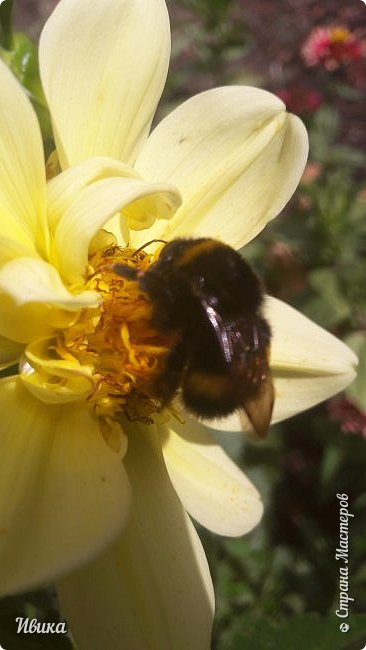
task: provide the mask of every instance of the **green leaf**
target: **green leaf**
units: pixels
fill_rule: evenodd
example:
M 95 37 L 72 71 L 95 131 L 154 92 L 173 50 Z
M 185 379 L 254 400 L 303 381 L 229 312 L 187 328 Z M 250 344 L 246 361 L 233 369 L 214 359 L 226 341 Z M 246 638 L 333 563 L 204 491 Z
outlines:
M 342 633 L 339 626 L 346 621 L 335 616 L 323 618 L 313 613 L 295 615 L 279 622 L 269 618 L 249 621 L 242 620 L 235 632 L 231 629 L 223 634 L 220 647 L 230 650 L 235 650 L 241 648 L 255 648 L 255 650 L 309 650 L 349 650 L 356 648 L 362 649 L 366 641 L 366 615 L 351 615 L 347 620 L 350 627 L 348 633 Z M 353 645 L 355 641 L 358 645 Z
M 309 282 L 312 288 L 317 292 L 318 296 L 310 300 L 305 306 L 306 314 L 326 327 L 333 327 L 347 319 L 350 315 L 350 307 L 343 296 L 336 276 L 333 269 L 329 268 L 322 268 L 314 271 L 309 274 Z
M 366 333 L 362 331 L 354 332 L 345 339 L 346 344 L 350 346 L 351 348 L 359 358 L 359 363 L 357 371 L 357 377 L 353 382 L 346 390 L 346 395 L 355 402 L 358 407 L 362 410 L 366 410 Z
M 38 60 L 38 50 L 36 45 L 23 33 L 18 33 L 14 35 L 14 41 L 12 49 L 9 53 L 8 65 L 21 84 L 28 90 L 32 98 L 36 100 L 41 106 L 46 106 L 46 101 L 44 96 L 40 78 Z
M 13 4 L 13 0 L 6 0 L 1 3 L 0 8 L 0 45 L 6 50 L 10 50 L 13 46 L 12 14 Z

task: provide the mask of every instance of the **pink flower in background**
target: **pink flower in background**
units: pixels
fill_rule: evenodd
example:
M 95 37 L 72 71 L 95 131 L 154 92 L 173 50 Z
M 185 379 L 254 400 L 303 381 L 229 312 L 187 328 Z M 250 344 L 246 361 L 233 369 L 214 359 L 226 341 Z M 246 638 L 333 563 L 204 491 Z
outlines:
M 364 42 L 355 36 L 348 28 L 341 26 L 330 26 L 326 27 L 320 27 L 313 29 L 302 48 L 301 53 L 308 66 L 322 65 L 328 70 L 334 70 L 342 64 L 346 64 L 356 60 L 366 55 L 366 47 Z
M 359 409 L 353 401 L 345 397 L 341 396 L 332 399 L 329 403 L 328 407 L 329 411 L 330 419 L 335 422 L 339 422 L 342 432 L 348 434 L 359 434 L 365 438 L 366 438 L 366 412 Z

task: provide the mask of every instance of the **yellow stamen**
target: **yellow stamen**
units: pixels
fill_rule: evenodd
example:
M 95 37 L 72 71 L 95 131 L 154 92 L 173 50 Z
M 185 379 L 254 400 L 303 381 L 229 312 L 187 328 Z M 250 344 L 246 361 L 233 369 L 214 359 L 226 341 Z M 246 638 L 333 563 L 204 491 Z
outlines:
M 130 248 L 123 249 L 114 244 L 106 248 L 99 249 L 95 247 L 89 260 L 90 266 L 90 275 L 87 286 L 103 295 L 102 305 L 97 309 L 85 310 L 75 324 L 58 336 L 53 350 L 59 359 L 77 359 L 82 366 L 93 367 L 94 389 L 88 398 L 98 416 L 105 418 L 113 418 L 122 412 L 130 418 L 151 422 L 154 415 L 160 412 L 162 404 L 154 393 L 154 379 L 163 371 L 168 351 L 173 345 L 177 335 L 165 334 L 156 330 L 152 321 L 152 305 L 148 297 L 141 289 L 137 281 L 124 279 L 113 271 L 113 264 L 121 264 L 147 271 L 156 259 L 156 255 L 149 255 L 142 250 L 137 252 Z

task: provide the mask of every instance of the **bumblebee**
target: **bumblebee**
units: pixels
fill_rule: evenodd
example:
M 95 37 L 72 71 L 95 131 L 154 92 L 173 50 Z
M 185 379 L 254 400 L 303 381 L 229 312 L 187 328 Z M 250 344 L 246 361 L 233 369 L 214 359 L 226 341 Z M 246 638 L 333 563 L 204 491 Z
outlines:
M 245 260 L 231 247 L 213 239 L 200 238 L 196 239 L 176 239 L 165 245 L 157 261 L 146 272 L 120 264 L 113 265 L 114 272 L 124 278 L 137 281 L 142 291 L 146 293 L 152 304 L 152 324 L 159 331 L 177 333 L 176 342 L 166 357 L 164 370 L 156 378 L 153 390 L 163 405 L 169 403 L 179 389 L 186 409 L 197 416 L 208 419 L 225 417 L 238 409 L 244 409 L 256 433 L 261 437 L 265 436 L 269 426 L 273 407 L 274 395 L 268 361 L 271 334 L 269 325 L 262 314 L 263 292 L 260 280 Z

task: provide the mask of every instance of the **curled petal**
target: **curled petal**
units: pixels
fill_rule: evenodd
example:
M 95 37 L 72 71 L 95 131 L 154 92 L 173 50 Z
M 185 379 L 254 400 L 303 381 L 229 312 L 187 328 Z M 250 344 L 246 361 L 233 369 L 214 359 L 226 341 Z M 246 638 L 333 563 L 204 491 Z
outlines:
M 105 0 L 93 3 L 92 11 L 89 0 L 61 0 L 44 27 L 40 42 L 40 66 L 43 85 L 53 119 L 59 157 L 63 168 L 95 155 L 104 155 L 132 163 L 145 139 L 165 82 L 170 52 L 170 31 L 167 10 L 164 0 Z
M 69 282 L 82 282 L 85 274 L 88 262 L 88 250 L 91 241 L 98 231 L 118 212 L 123 212 L 126 221 L 133 220 L 131 228 L 138 219 L 140 228 L 145 228 L 159 215 L 168 218 L 176 209 L 180 203 L 180 196 L 173 186 L 157 183 L 149 183 L 139 178 L 123 178 L 115 177 L 98 181 L 86 188 L 67 209 L 60 220 L 56 229 L 54 243 L 54 262 L 65 280 Z M 69 251 L 70 241 L 73 241 L 73 256 Z
M 209 650 L 213 612 L 213 591 L 207 563 L 201 543 L 172 486 L 163 463 L 156 433 L 152 427 L 128 423 L 129 446 L 125 461 L 134 496 L 131 518 L 119 541 L 95 562 L 61 581 L 58 586 L 61 603 L 76 642 L 81 648 L 117 650 L 124 648 L 140 650 Z
M 23 383 L 32 394 L 43 402 L 50 404 L 60 404 L 85 399 L 94 389 L 93 367 L 82 366 L 78 360 L 70 354 L 63 353 L 65 358 L 60 358 L 55 347 L 55 339 L 36 340 L 27 347 L 20 365 L 20 375 Z
M 263 507 L 257 490 L 249 480 L 229 458 L 204 427 L 189 420 L 184 426 L 174 422 L 174 430 L 169 430 L 163 444 L 163 451 L 168 471 L 174 486 L 187 511 L 201 524 L 216 533 L 228 536 L 237 536 L 249 532 L 259 521 L 262 515 Z
M 47 184 L 47 194 L 48 218 L 50 229 L 54 233 L 59 222 L 64 214 L 76 200 L 82 191 L 96 182 L 104 179 L 116 177 L 125 178 L 140 178 L 139 174 L 131 167 L 119 161 L 104 157 L 94 157 L 86 160 L 65 170 L 50 180 Z
M 268 92 L 250 87 L 233 86 L 210 90 L 191 98 L 176 109 L 157 126 L 148 139 L 136 163 L 136 167 L 147 180 L 163 179 L 176 185 L 184 198 L 182 205 L 168 225 L 159 220 L 150 231 L 150 236 L 168 238 L 186 235 L 220 237 L 235 248 L 243 246 L 262 230 L 266 224 L 280 212 L 295 190 L 305 166 L 308 149 L 306 129 L 298 118 L 287 114 L 283 102 Z
M 118 455 L 104 442 L 97 421 L 83 404 L 60 406 L 47 406 L 32 397 L 17 378 L 0 380 L 0 406 L 2 414 L 2 425 L 0 439 L 0 452 L 2 463 L 0 478 L 0 548 L 1 594 L 5 595 L 28 590 L 48 582 L 92 559 L 117 537 L 126 520 L 130 501 L 129 483 Z

